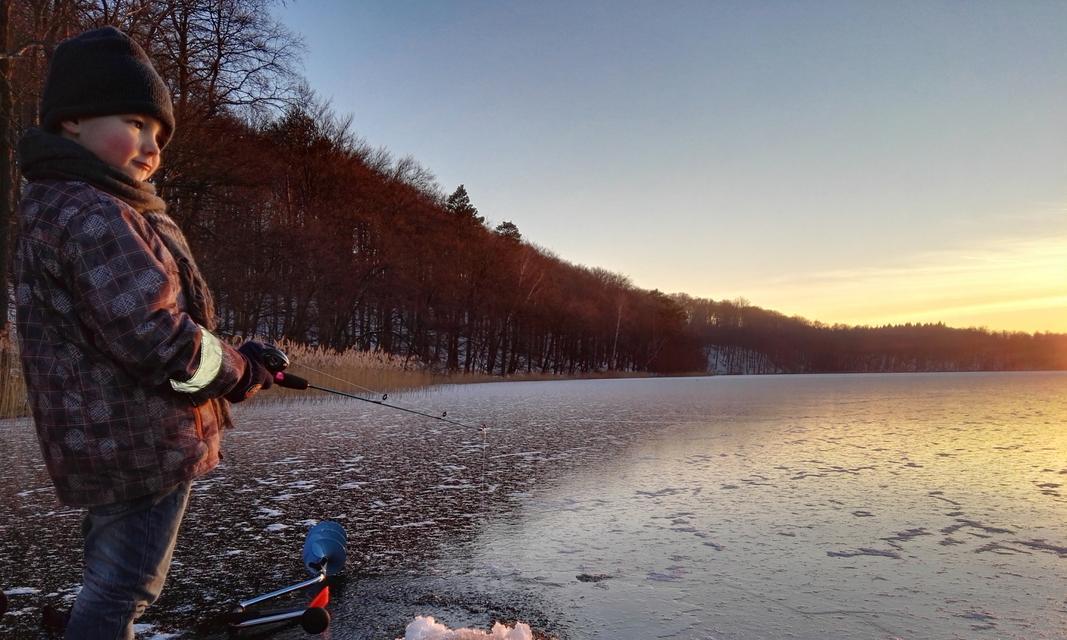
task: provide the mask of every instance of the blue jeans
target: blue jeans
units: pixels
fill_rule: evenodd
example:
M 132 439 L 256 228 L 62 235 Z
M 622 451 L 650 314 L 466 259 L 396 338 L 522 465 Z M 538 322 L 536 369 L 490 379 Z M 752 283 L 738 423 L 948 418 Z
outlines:
M 133 623 L 160 595 L 170 566 L 179 528 L 187 506 L 192 481 L 187 481 L 155 494 L 124 502 L 89 508 L 82 525 L 85 540 L 83 586 L 72 609 L 65 636 L 66 640 L 130 640 L 134 638 Z

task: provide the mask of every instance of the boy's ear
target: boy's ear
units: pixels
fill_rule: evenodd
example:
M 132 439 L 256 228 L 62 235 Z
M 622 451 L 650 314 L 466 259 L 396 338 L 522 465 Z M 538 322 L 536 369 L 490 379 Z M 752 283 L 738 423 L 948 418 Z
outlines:
M 62 132 L 76 137 L 80 132 L 80 123 L 79 119 L 72 119 L 70 120 L 65 120 L 61 121 L 61 128 Z

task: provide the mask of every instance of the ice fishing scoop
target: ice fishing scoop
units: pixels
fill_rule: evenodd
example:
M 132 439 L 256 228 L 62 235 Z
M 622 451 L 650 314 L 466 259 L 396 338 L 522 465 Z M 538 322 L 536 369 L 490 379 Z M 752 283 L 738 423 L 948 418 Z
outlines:
M 331 618 L 325 607 L 329 601 L 328 577 L 338 574 L 343 570 L 346 559 L 347 537 L 341 525 L 333 521 L 322 521 L 311 528 L 305 540 L 303 551 L 303 565 L 313 577 L 293 585 L 259 596 L 239 602 L 231 615 L 230 626 L 235 630 L 267 624 L 299 619 L 300 624 L 307 633 L 317 634 L 327 630 Z M 308 606 L 284 611 L 266 612 L 253 612 L 249 608 L 280 596 L 320 584 L 326 584 L 313 598 Z

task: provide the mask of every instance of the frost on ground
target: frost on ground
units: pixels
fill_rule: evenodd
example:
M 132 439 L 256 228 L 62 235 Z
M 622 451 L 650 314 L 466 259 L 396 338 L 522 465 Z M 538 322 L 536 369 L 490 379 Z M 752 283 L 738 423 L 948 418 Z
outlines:
M 464 428 L 428 429 L 426 419 L 343 403 L 241 408 L 241 426 L 226 435 L 226 463 L 195 485 L 167 587 L 144 619 L 158 626 L 140 633 L 141 640 L 189 628 L 183 637 L 224 640 L 226 630 L 212 621 L 239 597 L 271 591 L 305 574 L 299 555 L 308 529 L 321 518 L 343 522 L 349 539 L 349 592 L 332 603 L 334 638 L 402 638 L 416 611 L 475 629 L 451 630 L 427 617 L 408 631 L 407 638 L 505 640 L 532 637 L 520 626 L 489 630 L 493 620 L 524 620 L 540 635 L 574 638 L 710 638 L 708 628 L 730 637 L 850 638 L 926 637 L 1064 638 L 1067 542 L 1062 527 L 1067 485 L 1067 373 L 887 376 L 805 376 L 475 385 L 450 388 L 427 402 L 493 426 L 484 437 Z M 0 638 L 39 638 L 40 607 L 69 608 L 81 581 L 81 510 L 57 508 L 30 421 L 0 422 L 0 454 L 21 464 L 0 465 L 0 589 L 8 589 L 9 611 L 0 618 Z M 291 629 L 276 637 L 296 639 L 302 630 Z
M 404 638 L 397 640 L 533 640 L 532 630 L 529 625 L 518 621 L 513 627 L 499 623 L 495 623 L 490 632 L 466 628 L 453 630 L 438 622 L 431 616 L 419 616 L 406 626 Z
M 146 640 L 169 640 L 180 637 L 182 633 L 165 633 L 157 632 L 154 625 L 148 624 L 134 624 L 134 630 L 137 637 Z

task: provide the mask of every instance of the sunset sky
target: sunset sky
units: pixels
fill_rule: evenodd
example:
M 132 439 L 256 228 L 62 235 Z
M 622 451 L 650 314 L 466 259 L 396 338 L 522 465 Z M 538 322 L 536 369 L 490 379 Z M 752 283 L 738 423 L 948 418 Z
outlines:
M 464 183 L 475 206 L 494 223 L 512 220 L 528 240 L 570 261 L 626 274 L 637 286 L 718 299 L 742 297 L 759 306 L 830 323 L 936 322 L 1010 330 L 1067 331 L 1067 2 L 846 2 L 406 1 L 296 0 L 275 14 L 307 43 L 304 71 L 311 86 L 340 113 L 353 115 L 354 130 L 371 144 L 412 156 L 435 173 L 445 193 Z

